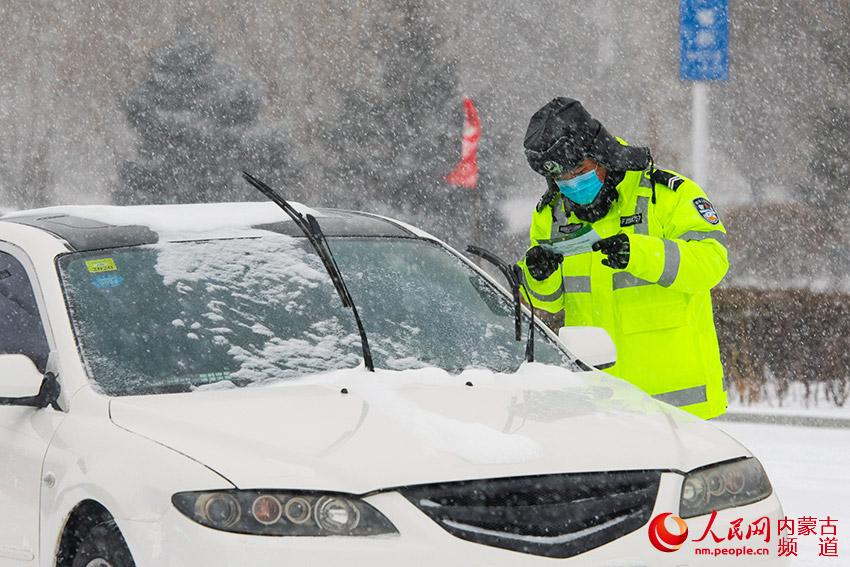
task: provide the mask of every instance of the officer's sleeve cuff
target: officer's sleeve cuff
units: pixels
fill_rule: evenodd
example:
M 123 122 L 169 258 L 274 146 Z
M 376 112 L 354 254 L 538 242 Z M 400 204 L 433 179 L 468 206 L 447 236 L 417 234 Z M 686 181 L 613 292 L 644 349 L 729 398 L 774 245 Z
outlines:
M 524 260 L 517 263 L 522 268 L 521 279 L 521 293 L 526 300 L 536 308 L 541 308 L 550 312 L 556 312 L 562 309 L 562 296 L 564 292 L 562 273 L 560 268 L 547 278 L 543 280 L 535 280 L 529 272 Z
M 661 281 L 665 275 L 665 265 L 669 246 L 665 246 L 665 242 L 670 242 L 676 249 L 674 253 L 678 253 L 678 248 L 675 242 L 669 241 L 653 236 L 633 234 L 629 234 L 630 254 L 626 271 L 637 277 L 650 282 L 666 283 Z

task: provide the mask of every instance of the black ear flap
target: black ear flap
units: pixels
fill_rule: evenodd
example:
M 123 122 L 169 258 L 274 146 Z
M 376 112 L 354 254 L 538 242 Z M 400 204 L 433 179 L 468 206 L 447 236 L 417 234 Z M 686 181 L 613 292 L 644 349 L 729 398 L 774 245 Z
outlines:
M 649 167 L 651 160 L 649 147 L 623 145 L 601 125 L 594 139 L 589 152 L 590 157 L 610 170 L 619 171 L 643 170 Z
M 542 211 L 554 198 L 558 193 L 559 189 L 553 178 L 549 176 L 545 177 L 547 184 L 547 190 L 541 198 L 538 203 L 536 207 L 537 212 Z

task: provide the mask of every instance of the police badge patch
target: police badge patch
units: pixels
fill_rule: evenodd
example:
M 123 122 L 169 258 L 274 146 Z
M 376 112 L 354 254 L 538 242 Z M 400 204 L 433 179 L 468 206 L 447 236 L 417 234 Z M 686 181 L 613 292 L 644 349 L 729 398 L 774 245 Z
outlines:
M 694 199 L 693 203 L 696 209 L 703 218 L 712 225 L 717 225 L 720 221 L 718 214 L 712 204 L 705 198 L 701 197 Z
M 553 175 L 560 175 L 563 171 L 563 167 L 556 162 L 552 161 L 544 161 L 543 166 L 544 170 Z

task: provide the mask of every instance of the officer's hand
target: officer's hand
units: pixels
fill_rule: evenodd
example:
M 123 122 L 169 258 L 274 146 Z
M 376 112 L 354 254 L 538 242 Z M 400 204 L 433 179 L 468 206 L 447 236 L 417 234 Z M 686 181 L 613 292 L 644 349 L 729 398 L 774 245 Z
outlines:
M 601 263 L 614 269 L 623 269 L 627 267 L 630 256 L 630 246 L 627 234 L 618 234 L 613 236 L 603 239 L 593 244 L 592 249 L 595 251 L 600 251 L 608 257 L 603 259 Z
M 528 250 L 525 257 L 526 261 L 526 265 L 533 278 L 539 281 L 544 280 L 557 271 L 563 259 L 562 255 L 551 252 L 539 246 L 535 246 Z

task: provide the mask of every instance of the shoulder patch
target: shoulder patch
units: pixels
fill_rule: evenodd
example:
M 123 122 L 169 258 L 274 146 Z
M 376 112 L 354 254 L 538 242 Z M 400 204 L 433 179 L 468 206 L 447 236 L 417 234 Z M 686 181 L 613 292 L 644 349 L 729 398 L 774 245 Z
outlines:
M 693 203 L 696 209 L 703 218 L 709 223 L 713 225 L 719 224 L 720 220 L 718 215 L 714 207 L 706 198 L 699 197 L 693 200 Z
M 675 173 L 659 169 L 655 169 L 651 175 L 653 182 L 667 186 L 667 187 L 675 192 L 684 181 L 684 179 Z

